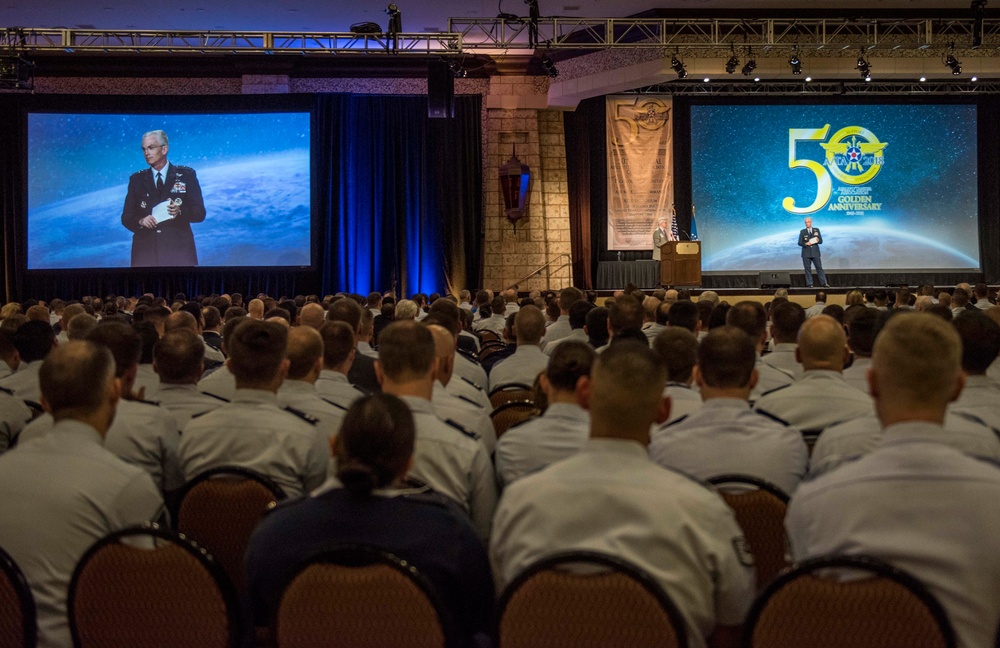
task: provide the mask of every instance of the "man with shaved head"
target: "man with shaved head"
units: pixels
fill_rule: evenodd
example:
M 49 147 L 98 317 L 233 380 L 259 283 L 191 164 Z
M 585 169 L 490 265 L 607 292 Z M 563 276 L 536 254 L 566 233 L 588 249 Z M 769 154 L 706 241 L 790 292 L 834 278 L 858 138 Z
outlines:
M 299 314 L 299 325 L 317 330 L 322 326 L 325 319 L 326 314 L 322 306 L 316 303 L 309 303 L 304 305 Z
M 453 374 L 456 357 L 455 338 L 451 331 L 436 322 L 440 316 L 432 311 L 424 321 L 434 338 L 437 368 L 431 401 L 436 414 L 442 419 L 454 421 L 466 429 L 479 435 L 491 455 L 496 445 L 496 433 L 487 409 L 470 398 L 454 394 L 447 389 L 450 381 L 460 379 Z
M 756 403 L 756 409 L 784 421 L 806 433 L 817 434 L 831 425 L 872 413 L 873 403 L 868 395 L 847 383 L 843 376 L 843 368 L 849 356 L 846 335 L 842 326 L 830 316 L 819 315 L 805 321 L 800 329 L 796 354 L 803 367 L 803 375 L 792 384 L 764 394 Z
M 317 392 L 315 384 L 323 369 L 324 346 L 322 337 L 318 331 L 310 327 L 300 326 L 289 330 L 288 334 L 287 357 L 289 361 L 289 370 L 278 391 L 278 401 L 281 406 L 310 414 L 317 419 L 316 431 L 328 440 L 333 435 L 338 432 L 346 414 L 346 408 L 331 400 L 322 398 Z
M 513 331 L 516 337 L 517 348 L 514 354 L 493 366 L 489 376 L 491 389 L 504 385 L 511 384 L 533 385 L 537 377 L 547 367 L 549 358 L 540 348 L 540 342 L 545 332 L 545 319 L 541 310 L 533 306 L 525 306 L 515 315 Z
M 876 449 L 868 455 L 802 483 L 791 499 L 785 523 L 795 561 L 828 554 L 855 553 L 876 556 L 918 578 L 942 604 L 956 634 L 956 645 L 965 648 L 993 645 L 1000 618 L 1000 560 L 1000 517 L 996 513 L 1000 492 L 1000 472 L 994 463 L 980 461 L 946 444 L 949 433 L 942 426 L 948 404 L 958 397 L 966 381 L 961 367 L 962 343 L 954 327 L 934 315 L 916 313 L 891 317 L 875 342 L 869 385 L 884 433 Z
M 533 562 L 563 551 L 597 551 L 630 561 L 656 580 L 674 601 L 684 619 L 690 646 L 734 646 L 754 593 L 753 561 L 733 513 L 714 491 L 684 475 L 655 465 L 647 454 L 651 424 L 667 419 L 670 401 L 661 397 L 667 378 L 662 364 L 645 342 L 622 341 L 597 356 L 584 395 L 590 411 L 590 437 L 580 451 L 540 471 L 520 478 L 506 489 L 497 510 L 490 552 L 500 586 L 506 585 Z

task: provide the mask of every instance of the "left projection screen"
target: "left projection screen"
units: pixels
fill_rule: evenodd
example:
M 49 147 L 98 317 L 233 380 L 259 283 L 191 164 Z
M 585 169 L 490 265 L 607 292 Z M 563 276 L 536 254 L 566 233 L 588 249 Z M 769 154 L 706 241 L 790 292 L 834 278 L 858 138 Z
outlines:
M 210 114 L 76 114 L 39 112 L 28 114 L 28 177 L 27 266 L 29 270 L 87 269 L 141 267 L 306 267 L 311 265 L 310 113 L 306 112 L 270 112 Z M 167 133 L 168 147 L 160 150 L 179 176 L 171 173 L 163 189 L 157 189 L 142 144 L 143 134 L 157 129 Z M 160 208 L 161 226 L 133 232 L 125 224 L 161 203 L 180 200 L 181 216 L 170 223 Z

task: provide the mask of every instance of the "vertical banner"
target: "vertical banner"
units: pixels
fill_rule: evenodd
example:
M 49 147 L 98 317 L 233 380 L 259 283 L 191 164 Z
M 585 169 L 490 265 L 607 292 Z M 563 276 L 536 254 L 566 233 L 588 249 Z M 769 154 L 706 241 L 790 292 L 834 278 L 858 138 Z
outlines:
M 668 218 L 668 230 L 671 226 L 674 188 L 673 179 L 671 97 L 664 95 L 610 96 L 606 98 L 607 165 L 608 189 L 608 228 L 607 237 L 609 250 L 652 250 L 652 234 L 660 217 Z

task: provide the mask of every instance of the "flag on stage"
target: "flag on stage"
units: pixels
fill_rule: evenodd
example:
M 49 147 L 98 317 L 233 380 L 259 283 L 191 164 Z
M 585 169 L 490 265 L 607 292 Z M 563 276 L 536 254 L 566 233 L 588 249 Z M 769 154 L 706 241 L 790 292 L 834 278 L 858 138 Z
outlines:
M 692 210 L 691 222 L 690 231 L 690 240 L 699 240 L 698 237 L 696 220 L 693 208 Z
M 679 235 L 678 226 L 676 218 L 676 213 L 673 213 L 671 221 L 671 234 L 673 240 L 679 240 Z

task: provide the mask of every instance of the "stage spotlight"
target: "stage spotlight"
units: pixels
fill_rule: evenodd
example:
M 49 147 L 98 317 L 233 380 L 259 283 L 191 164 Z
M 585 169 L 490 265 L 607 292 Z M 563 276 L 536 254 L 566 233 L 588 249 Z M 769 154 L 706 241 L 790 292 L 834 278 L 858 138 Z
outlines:
M 978 77 L 976 76 L 972 76 L 970 80 L 972 82 L 976 82 L 978 81 Z
M 796 45 L 793 49 L 792 54 L 788 61 L 791 71 L 793 75 L 801 75 L 802 71 L 801 61 L 798 55 L 798 49 Z
M 687 72 L 684 64 L 675 54 L 672 58 L 671 67 L 675 72 L 679 79 L 683 79 L 687 76 Z
M 926 78 L 925 76 L 921 76 L 919 79 L 920 82 L 926 82 Z
M 954 55 L 952 49 L 954 45 L 952 44 L 949 49 L 944 60 L 944 65 L 950 69 L 953 75 L 960 75 L 962 72 L 962 67 L 960 62 Z
M 554 78 L 558 77 L 559 73 L 558 69 L 556 68 L 555 64 L 549 56 L 544 56 L 541 60 L 541 64 L 544 70 L 545 70 L 549 77 Z
M 753 57 L 752 52 L 748 52 L 748 59 L 742 68 L 741 72 L 743 76 L 750 76 L 753 72 L 757 66 L 755 59 Z
M 468 72 L 465 68 L 463 64 L 459 61 L 451 60 L 453 61 L 449 61 L 448 66 L 452 73 L 455 78 L 468 78 Z
M 858 57 L 856 67 L 864 81 L 871 81 L 871 66 L 865 57 L 864 50 L 861 50 Z
M 805 79 L 805 82 L 811 82 L 812 80 L 811 76 L 807 76 Z

